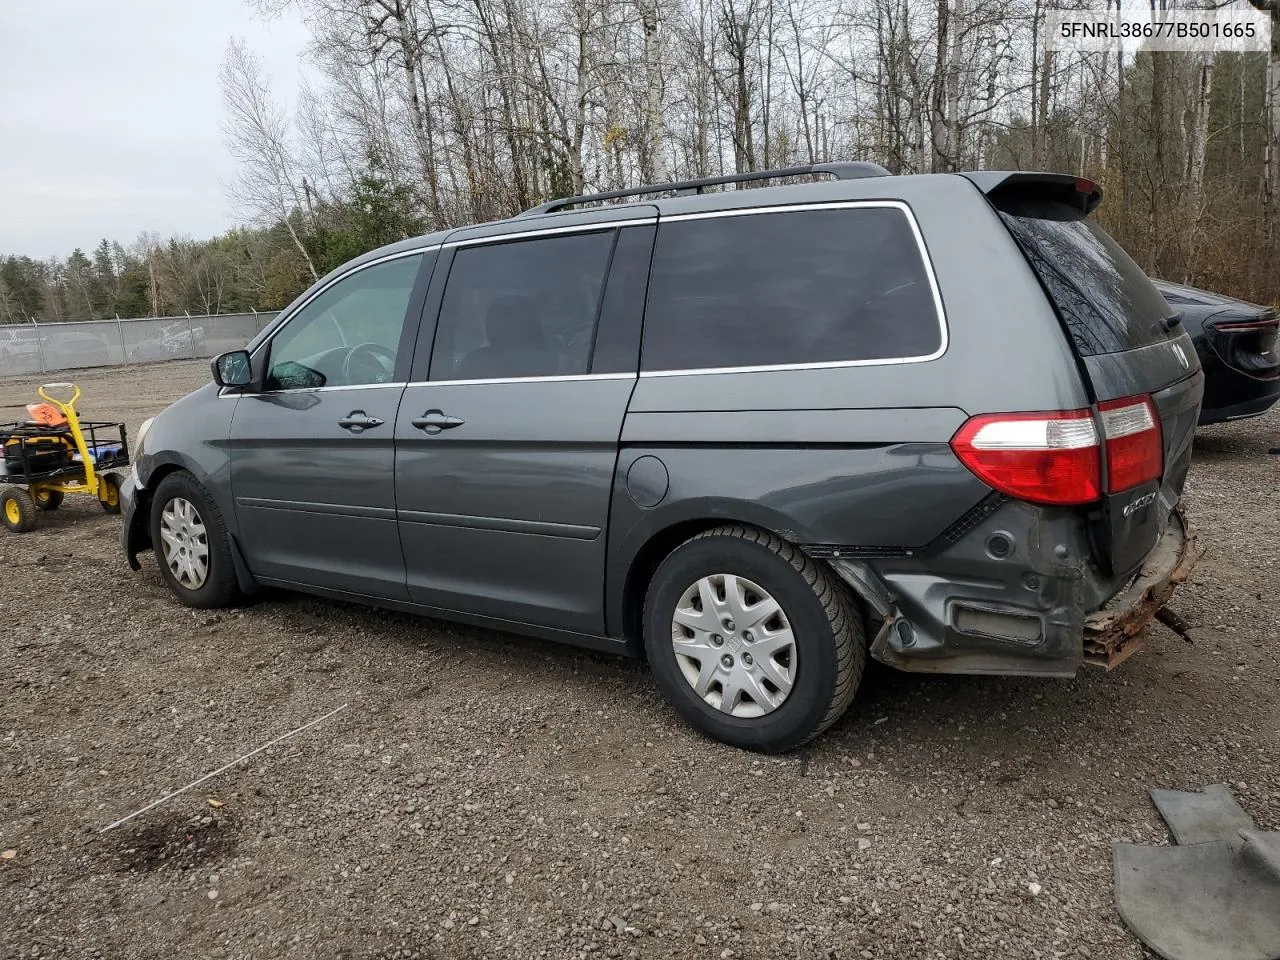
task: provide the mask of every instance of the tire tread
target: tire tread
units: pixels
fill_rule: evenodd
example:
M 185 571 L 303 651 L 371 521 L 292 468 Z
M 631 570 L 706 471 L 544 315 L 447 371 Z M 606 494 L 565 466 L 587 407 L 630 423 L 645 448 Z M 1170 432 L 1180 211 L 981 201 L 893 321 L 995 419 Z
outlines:
M 162 576 L 179 602 L 187 606 L 203 609 L 223 608 L 232 606 L 242 598 L 233 566 L 229 531 L 216 502 L 196 477 L 184 470 L 167 475 L 160 483 L 152 502 L 153 539 L 157 562 Z M 210 556 L 210 575 L 204 586 L 199 591 L 190 591 L 176 583 L 165 563 L 159 537 L 153 533 L 158 525 L 158 516 L 164 505 L 175 495 L 180 495 L 197 505 L 209 534 Z
M 38 526 L 37 513 L 37 507 L 34 499 L 27 490 L 15 487 L 5 488 L 3 495 L 0 499 L 0 509 L 6 500 L 12 499 L 18 504 L 20 517 L 16 525 L 11 526 L 5 517 L 4 524 L 8 529 L 16 533 L 25 533 L 34 530 Z
M 795 570 L 812 590 L 826 616 L 835 646 L 837 675 L 830 702 L 815 728 L 794 746 L 799 746 L 812 740 L 831 726 L 845 713 L 852 701 L 866 666 L 867 648 L 862 616 L 856 606 L 858 602 L 827 568 L 784 539 L 759 528 L 738 524 L 730 524 L 706 530 L 684 541 L 681 547 L 704 539 L 730 537 L 756 544 L 772 552 Z M 646 608 L 650 604 L 654 587 L 651 582 L 645 602 Z

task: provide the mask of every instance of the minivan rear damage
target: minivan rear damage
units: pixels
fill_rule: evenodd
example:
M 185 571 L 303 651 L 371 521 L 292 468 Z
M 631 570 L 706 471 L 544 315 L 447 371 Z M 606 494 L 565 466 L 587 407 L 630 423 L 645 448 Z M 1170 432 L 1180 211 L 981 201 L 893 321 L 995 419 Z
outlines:
M 1069 410 L 975 413 L 950 442 L 959 461 L 996 492 L 932 544 L 899 558 L 832 557 L 829 562 L 845 582 L 860 595 L 879 621 L 869 652 L 885 663 L 907 671 L 1071 676 L 1083 662 L 1112 669 L 1142 647 L 1146 627 L 1194 566 L 1199 554 L 1179 505 L 1204 382 L 1193 349 L 1150 280 L 1109 236 L 1085 219 L 1102 199 L 1093 182 L 1055 174 L 972 174 L 967 177 L 982 190 L 1019 247 L 1075 353 L 1078 370 L 1092 403 L 1089 407 Z
M 952 543 L 944 538 L 912 556 L 893 559 L 827 558 L 833 570 L 865 601 L 874 624 L 870 655 L 891 666 L 911 672 L 1074 676 L 1082 662 L 1111 670 L 1142 647 L 1146 628 L 1179 583 L 1185 581 L 1200 556 L 1194 531 L 1186 525 L 1181 508 L 1172 509 L 1164 534 L 1133 577 L 1117 592 L 1091 559 L 1089 542 L 1079 518 L 1066 508 L 1046 508 L 997 496 L 998 507 Z
M 1085 617 L 1084 658 L 1086 663 L 1112 669 L 1141 648 L 1146 640 L 1145 628 L 1172 596 L 1174 587 L 1187 579 L 1201 555 L 1194 531 L 1187 528 L 1180 507 L 1175 509 L 1176 521 L 1149 555 L 1134 582 L 1105 606 Z

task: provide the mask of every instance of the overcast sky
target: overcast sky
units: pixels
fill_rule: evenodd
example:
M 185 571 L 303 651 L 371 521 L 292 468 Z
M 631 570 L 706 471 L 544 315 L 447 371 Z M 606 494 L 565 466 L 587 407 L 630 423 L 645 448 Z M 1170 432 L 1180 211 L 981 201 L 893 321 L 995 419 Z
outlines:
M 0 253 L 64 256 L 78 245 L 88 251 L 103 237 L 131 244 L 141 230 L 206 238 L 235 222 L 222 187 L 234 168 L 222 141 L 218 69 L 231 36 L 243 37 L 268 66 L 277 98 L 292 107 L 301 76 L 300 57 L 308 38 L 296 15 L 265 22 L 240 0 L 0 0 Z

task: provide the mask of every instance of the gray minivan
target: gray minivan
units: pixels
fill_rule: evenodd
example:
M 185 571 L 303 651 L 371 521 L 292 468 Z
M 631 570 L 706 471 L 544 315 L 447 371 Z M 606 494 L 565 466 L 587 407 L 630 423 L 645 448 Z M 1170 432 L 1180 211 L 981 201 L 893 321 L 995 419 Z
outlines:
M 875 165 L 847 163 L 747 174 L 554 201 L 511 220 L 439 232 L 372 251 L 321 279 L 247 347 L 214 360 L 214 380 L 144 425 L 124 499 L 127 560 L 154 546 L 163 576 L 183 604 L 216 608 L 269 585 L 646 656 L 662 691 L 688 720 L 713 737 L 748 749 L 787 750 L 820 733 L 849 706 L 869 656 L 907 671 L 1071 676 L 1084 661 L 1112 667 L 1138 647 L 1146 625 L 1196 559 L 1178 508 L 1204 383 L 1193 346 L 1148 278 L 1088 215 L 1101 198 L 1094 183 L 1065 175 L 993 172 L 889 177 Z M 728 186 L 799 175 L 828 180 L 749 189 Z

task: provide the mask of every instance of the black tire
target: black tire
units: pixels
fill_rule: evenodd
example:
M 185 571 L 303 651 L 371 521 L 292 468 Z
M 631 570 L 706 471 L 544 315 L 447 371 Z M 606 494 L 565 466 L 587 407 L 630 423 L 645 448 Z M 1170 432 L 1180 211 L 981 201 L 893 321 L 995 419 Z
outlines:
M 865 668 L 867 650 L 859 603 L 829 571 L 794 546 L 767 532 L 743 526 L 726 526 L 707 531 L 685 542 L 666 558 L 655 573 L 646 596 L 643 620 L 646 652 L 657 683 L 676 709 L 693 725 L 711 737 L 739 748 L 780 753 L 800 746 L 833 724 L 849 707 Z M 780 604 L 795 637 L 795 672 L 792 689 L 783 701 L 764 716 L 744 718 L 725 713 L 703 700 L 682 674 L 672 643 L 672 617 L 683 593 L 702 578 L 730 573 L 756 583 Z
M 204 609 L 229 607 L 241 599 L 233 563 L 230 536 L 221 514 L 211 496 L 190 473 L 176 472 L 164 478 L 158 486 L 154 497 L 150 522 L 153 547 L 162 576 L 178 600 L 186 606 Z M 194 508 L 206 532 L 205 539 L 208 549 L 208 570 L 203 584 L 194 590 L 180 581 L 165 558 L 161 528 L 162 516 L 167 507 L 178 498 L 185 500 Z
M 34 530 L 38 524 L 37 511 L 34 500 L 26 490 L 14 487 L 9 487 L 0 492 L 0 521 L 10 532 L 25 533 Z
M 62 491 L 51 489 L 43 489 L 38 491 L 33 497 L 34 504 L 40 511 L 53 511 L 59 508 L 62 504 L 64 500 L 64 495 Z
M 103 510 L 109 514 L 116 515 L 121 514 L 120 487 L 118 479 L 114 474 L 102 474 L 98 476 L 99 484 L 99 503 Z

